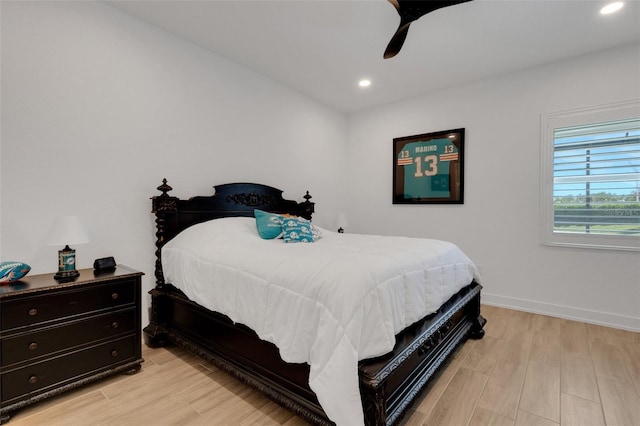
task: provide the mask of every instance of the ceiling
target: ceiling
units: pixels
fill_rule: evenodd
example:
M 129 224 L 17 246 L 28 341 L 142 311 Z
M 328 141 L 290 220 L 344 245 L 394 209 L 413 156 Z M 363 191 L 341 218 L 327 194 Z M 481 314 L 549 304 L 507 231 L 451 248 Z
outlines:
M 598 13 L 605 1 L 577 0 L 477 0 L 441 9 L 426 15 L 413 23 L 403 48 L 395 58 L 383 60 L 383 53 L 399 22 L 399 15 L 387 0 L 228 0 L 158 0 L 119 0 L 108 3 L 117 8 L 286 85 L 340 111 L 349 113 L 397 101 L 439 89 L 635 42 L 640 42 L 640 0 L 627 0 L 622 10 L 613 15 L 602 16 Z M 361 78 L 371 79 L 371 86 L 364 89 L 357 84 Z

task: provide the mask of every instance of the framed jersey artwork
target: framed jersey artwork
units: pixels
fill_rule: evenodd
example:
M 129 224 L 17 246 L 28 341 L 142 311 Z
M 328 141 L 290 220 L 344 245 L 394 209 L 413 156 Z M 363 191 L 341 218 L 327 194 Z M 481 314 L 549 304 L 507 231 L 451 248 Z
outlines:
M 463 204 L 464 172 L 464 128 L 397 138 L 393 138 L 393 204 Z

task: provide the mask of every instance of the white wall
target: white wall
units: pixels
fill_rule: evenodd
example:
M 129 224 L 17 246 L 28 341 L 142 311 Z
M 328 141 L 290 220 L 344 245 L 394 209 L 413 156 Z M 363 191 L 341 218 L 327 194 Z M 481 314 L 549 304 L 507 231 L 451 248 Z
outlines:
M 490 303 L 632 329 L 640 330 L 640 253 L 543 247 L 539 240 L 540 136 L 540 117 L 542 113 L 640 98 L 640 47 L 634 45 L 460 86 L 351 116 L 349 120 L 349 162 L 350 202 L 348 210 L 352 232 L 394 234 L 452 240 L 480 265 L 484 288 L 483 300 Z M 465 205 L 392 205 L 392 138 L 455 128 L 466 128 Z
M 1 177 L 2 216 L 0 249 L 4 260 L 20 260 L 32 265 L 32 274 L 56 271 L 58 247 L 45 246 L 43 242 L 55 214 L 79 214 L 87 228 L 92 243 L 76 247 L 78 267 L 91 267 L 94 258 L 113 255 L 117 261 L 145 272 L 144 289 L 149 290 L 154 283 L 154 225 L 150 199 L 165 176 L 174 188 L 173 196 L 212 195 L 212 185 L 231 182 L 259 182 L 283 189 L 285 198 L 300 200 L 308 189 L 317 205 L 316 223 L 329 227 L 344 202 L 341 186 L 347 118 L 267 78 L 134 19 L 108 5 L 92 2 L 2 2 L 2 82 Z

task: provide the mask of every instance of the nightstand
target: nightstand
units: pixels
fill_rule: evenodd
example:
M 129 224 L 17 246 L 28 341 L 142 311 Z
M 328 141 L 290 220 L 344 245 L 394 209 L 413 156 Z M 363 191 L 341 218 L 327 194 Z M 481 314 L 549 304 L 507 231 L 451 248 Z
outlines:
M 27 276 L 23 280 L 0 287 L 0 424 L 7 422 L 12 412 L 20 408 L 112 374 L 122 372 L 131 374 L 139 371 L 143 360 L 141 356 L 141 281 L 142 273 L 119 264 L 114 271 L 96 273 L 91 269 L 80 270 L 80 276 L 71 282 L 57 283 L 53 274 Z

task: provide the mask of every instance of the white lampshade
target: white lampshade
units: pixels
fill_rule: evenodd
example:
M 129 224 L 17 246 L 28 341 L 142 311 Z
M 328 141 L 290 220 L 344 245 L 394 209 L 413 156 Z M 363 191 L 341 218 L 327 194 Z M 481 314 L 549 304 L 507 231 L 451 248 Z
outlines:
M 88 243 L 89 239 L 86 231 L 83 225 L 77 216 L 58 216 L 55 217 L 51 228 L 45 241 L 47 245 L 51 245 L 64 246 L 72 244 L 81 244 Z
M 337 217 L 336 222 L 335 224 L 336 228 L 347 228 L 348 226 L 348 222 L 344 213 L 340 213 Z

